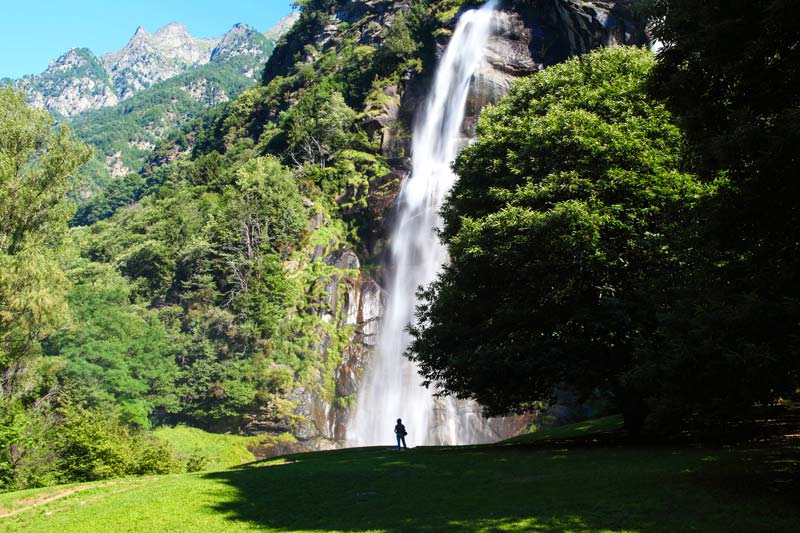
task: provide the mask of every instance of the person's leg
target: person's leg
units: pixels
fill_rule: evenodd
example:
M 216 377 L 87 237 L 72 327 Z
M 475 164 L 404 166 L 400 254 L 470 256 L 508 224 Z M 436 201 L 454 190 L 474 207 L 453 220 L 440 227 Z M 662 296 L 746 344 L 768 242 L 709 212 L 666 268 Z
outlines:
M 401 439 L 404 438 L 400 435 L 398 434 L 396 435 L 397 439 L 397 448 L 400 449 L 401 447 Z
M 406 449 L 407 449 L 406 441 L 405 440 L 405 436 L 400 436 L 400 439 L 402 439 L 403 448 Z

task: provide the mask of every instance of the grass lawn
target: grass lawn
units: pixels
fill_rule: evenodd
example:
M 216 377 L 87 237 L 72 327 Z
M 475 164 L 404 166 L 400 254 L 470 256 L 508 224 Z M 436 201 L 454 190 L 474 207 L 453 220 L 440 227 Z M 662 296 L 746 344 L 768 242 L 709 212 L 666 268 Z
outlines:
M 157 428 L 154 433 L 157 437 L 170 443 L 182 459 L 186 460 L 193 456 L 202 458 L 203 470 L 219 470 L 254 461 L 255 457 L 248 447 L 259 443 L 264 439 L 260 437 L 248 437 L 236 435 L 213 434 L 200 429 L 183 426 Z
M 523 434 L 513 438 L 504 441 L 500 444 L 505 445 L 509 445 L 542 441 L 547 440 L 569 439 L 591 435 L 600 438 L 607 433 L 617 432 L 623 428 L 623 419 L 622 415 L 614 415 L 572 424 L 565 425 L 552 428 L 542 429 L 529 433 Z
M 223 471 L 121 480 L 0 495 L 0 514 L 16 513 L 0 519 L 0 530 L 37 532 L 216 531 L 605 531 L 800 532 L 800 484 L 798 478 L 800 447 L 797 440 L 729 446 L 645 445 L 619 444 L 619 438 L 592 444 L 581 438 L 570 445 L 569 436 L 608 433 L 613 420 L 602 419 L 583 431 L 580 424 L 539 440 L 478 447 L 435 447 L 398 451 L 391 448 L 366 448 L 293 455 Z

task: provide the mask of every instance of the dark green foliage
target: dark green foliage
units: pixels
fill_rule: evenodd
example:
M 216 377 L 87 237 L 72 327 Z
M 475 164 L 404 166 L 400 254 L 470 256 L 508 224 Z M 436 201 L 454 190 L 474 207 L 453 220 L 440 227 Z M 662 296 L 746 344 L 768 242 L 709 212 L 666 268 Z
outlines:
M 129 174 L 122 178 L 112 181 L 102 191 L 94 195 L 87 201 L 80 203 L 74 216 L 69 224 L 79 226 L 90 225 L 111 216 L 118 208 L 132 204 L 139 200 L 144 193 L 145 180 L 138 174 Z
M 335 153 L 356 143 L 355 124 L 356 114 L 345 102 L 342 94 L 329 83 L 317 83 L 303 95 L 300 101 L 281 117 L 280 128 L 285 132 L 289 155 L 297 164 L 304 163 L 326 165 Z
M 268 60 L 263 70 L 262 79 L 263 85 L 267 85 L 277 77 L 288 71 L 300 58 L 300 54 L 304 46 L 315 41 L 319 33 L 330 21 L 332 8 L 343 4 L 345 0 L 297 0 L 294 5 L 302 10 L 298 20 L 291 29 L 281 38 L 275 51 Z
M 657 389 L 659 397 L 669 401 L 652 403 L 663 414 L 688 411 L 692 405 L 723 418 L 754 402 L 769 402 L 791 394 L 800 383 L 800 326 L 800 220 L 797 147 L 800 141 L 800 18 L 794 4 L 783 0 L 689 2 L 681 0 L 653 0 L 643 3 L 652 18 L 655 36 L 664 43 L 650 89 L 678 115 L 689 139 L 693 163 L 703 180 L 719 180 L 721 190 L 716 201 L 705 208 L 707 224 L 692 243 L 702 256 L 690 276 L 675 284 L 662 301 L 665 316 L 646 349 L 659 355 L 655 362 L 634 377 Z M 675 378 L 663 380 L 664 373 Z
M 380 77 L 386 77 L 395 73 L 399 67 L 404 66 L 408 68 L 410 62 L 416 59 L 421 61 L 423 67 L 428 71 L 434 67 L 436 46 L 435 37 L 435 32 L 441 24 L 435 17 L 435 2 L 428 0 L 418 0 L 412 2 L 408 10 L 404 10 L 400 12 L 391 27 L 385 30 L 381 45 L 377 52 L 375 64 L 376 74 Z
M 120 383 L 97 377 L 96 386 L 118 400 L 146 401 L 145 410 L 156 419 L 188 419 L 201 424 L 236 416 L 255 402 L 260 383 L 252 362 L 275 333 L 291 302 L 292 291 L 282 261 L 292 251 L 309 219 L 293 174 L 274 157 L 253 158 L 232 170 L 227 158 L 213 151 L 193 162 L 176 162 L 157 171 L 165 176 L 161 196 L 149 196 L 135 208 L 125 210 L 82 231 L 80 250 L 87 259 L 115 266 L 125 276 L 110 286 L 117 296 L 110 309 L 81 319 L 82 332 L 90 338 L 55 337 L 52 353 L 65 355 L 75 363 L 73 374 L 83 368 L 81 378 L 85 382 L 98 366 L 106 368 L 102 376 L 113 376 L 112 367 L 125 377 Z M 113 321 L 117 315 L 121 319 L 116 327 L 134 328 L 120 334 L 128 339 L 99 357 L 89 356 L 84 346 L 103 341 L 102 331 L 114 331 L 108 323 L 91 335 L 93 320 Z M 114 353 L 136 354 L 133 361 L 121 363 Z M 158 305 L 159 311 L 144 309 L 149 305 Z M 90 291 L 99 296 L 96 282 Z M 142 305 L 131 306 L 130 299 Z
M 679 268 L 681 258 L 674 234 L 692 222 L 692 207 L 711 190 L 680 170 L 683 138 L 664 107 L 648 96 L 644 86 L 656 60 L 646 50 L 618 48 L 597 51 L 518 82 L 507 97 L 481 115 L 478 142 L 463 151 L 455 166 L 461 177 L 444 207 L 444 238 L 453 259 L 436 282 L 424 292 L 410 353 L 427 379 L 447 392 L 477 399 L 493 413 L 525 409 L 549 397 L 562 382 L 588 396 L 595 390 L 620 391 L 620 377 L 635 361 L 634 340 L 649 309 L 647 279 L 662 269 Z
M 68 360 L 62 376 L 122 405 L 123 419 L 141 427 L 148 427 L 150 414 L 154 408 L 166 409 L 174 406 L 177 400 L 173 388 L 177 373 L 174 348 L 166 330 L 155 312 L 130 304 L 130 283 L 107 265 L 85 264 L 73 269 L 70 274 L 73 285 L 69 295 L 73 326 L 49 337 L 44 353 L 60 356 Z

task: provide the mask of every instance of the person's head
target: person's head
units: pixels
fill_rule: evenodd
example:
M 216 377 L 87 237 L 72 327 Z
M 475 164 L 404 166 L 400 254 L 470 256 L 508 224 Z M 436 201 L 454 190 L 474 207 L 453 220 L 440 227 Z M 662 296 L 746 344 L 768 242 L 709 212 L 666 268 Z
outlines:
M 397 420 L 398 425 L 399 424 L 401 423 L 401 419 L 399 417 Z

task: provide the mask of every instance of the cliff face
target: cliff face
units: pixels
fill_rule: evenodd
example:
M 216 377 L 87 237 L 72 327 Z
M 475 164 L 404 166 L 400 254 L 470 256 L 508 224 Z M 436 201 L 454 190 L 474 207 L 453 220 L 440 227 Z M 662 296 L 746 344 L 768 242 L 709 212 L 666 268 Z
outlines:
M 32 105 L 62 116 L 71 116 L 90 109 L 115 105 L 119 102 L 119 98 L 101 62 L 87 49 L 73 49 L 51 63 L 46 72 L 38 76 L 27 76 L 15 84 L 26 93 Z
M 314 250 L 311 255 L 324 256 L 324 262 L 338 266 L 351 273 L 326 278 L 328 297 L 319 302 L 321 318 L 338 328 L 353 326 L 352 331 L 339 353 L 330 353 L 331 343 L 323 337 L 316 345 L 320 353 L 336 362 L 333 395 L 328 397 L 310 388 L 297 389 L 292 395 L 296 402 L 295 415 L 304 422 L 296 426 L 284 425 L 300 440 L 296 444 L 262 451 L 265 455 L 299 449 L 321 449 L 342 445 L 361 377 L 378 332 L 383 303 L 380 270 L 360 268 L 362 263 L 381 265 L 393 214 L 392 205 L 399 191 L 399 186 L 410 170 L 410 136 L 417 114 L 422 111 L 432 72 L 428 69 L 421 72 L 409 71 L 404 79 L 382 86 L 382 97 L 367 104 L 361 126 L 378 143 L 391 168 L 390 172 L 371 183 L 366 210 L 370 223 L 362 235 L 364 248 L 357 251 L 347 248 L 330 251 Z M 597 47 L 624 44 L 645 45 L 647 41 L 643 26 L 632 14 L 626 2 L 567 0 L 520 0 L 505 2 L 498 14 L 486 57 L 472 83 L 463 133 L 466 142 L 473 134 L 477 115 L 482 108 L 505 95 L 514 79 Z M 318 50 L 335 48 L 348 39 L 364 46 L 380 44 L 382 27 L 391 26 L 401 11 L 408 9 L 408 2 L 366 1 L 347 1 L 333 14 L 332 21 L 315 35 Z M 497 439 L 520 432 L 527 420 L 518 416 L 492 422 Z M 437 30 L 437 52 L 440 57 L 457 20 L 458 12 Z M 256 415 L 249 429 L 257 433 L 271 432 Z M 304 62 L 313 65 L 314 58 L 309 55 Z M 296 42 L 283 45 L 301 49 Z

